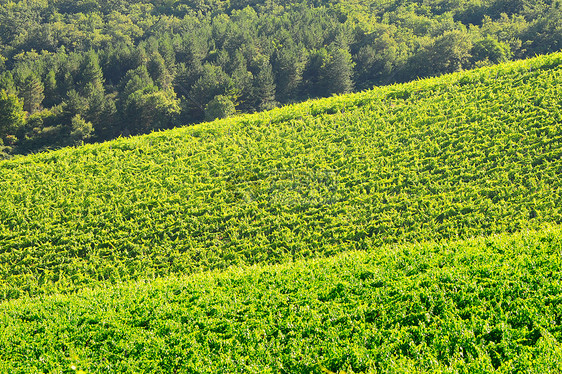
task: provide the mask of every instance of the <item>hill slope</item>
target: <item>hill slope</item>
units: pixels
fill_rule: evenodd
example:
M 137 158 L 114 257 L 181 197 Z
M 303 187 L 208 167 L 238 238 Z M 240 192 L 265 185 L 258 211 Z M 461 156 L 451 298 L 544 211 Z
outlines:
M 388 84 L 463 70 L 558 51 L 560 47 L 562 16 L 558 2 L 553 0 L 527 1 L 500 0 L 456 1 L 432 0 L 272 0 L 268 2 L 249 0 L 89 0 L 85 1 L 57 0 L 50 1 L 2 0 L 0 4 L 0 104 L 3 114 L 0 124 L 0 158 L 86 142 L 111 140 L 122 134 L 142 134 L 229 115 L 235 110 L 250 113 L 289 103 Z
M 363 93 L 320 100 L 251 115 L 191 127 L 0 162 L 0 298 L 10 299 L 28 295 L 65 291 L 100 281 L 122 281 L 226 267 L 235 264 L 276 263 L 295 259 L 330 255 L 349 250 L 373 248 L 385 243 L 434 240 L 509 232 L 561 222 L 561 112 L 562 54 L 554 55 L 406 84 L 378 88 Z
M 235 373 L 325 373 L 343 370 L 347 373 L 423 373 L 432 372 L 455 373 L 556 373 L 562 371 L 562 232 L 559 226 L 541 232 L 506 235 L 449 243 L 388 246 L 367 252 L 350 252 L 327 259 L 311 260 L 272 266 L 259 265 L 243 269 L 237 268 L 149 282 L 139 282 L 40 298 L 14 300 L 0 303 L 0 371 L 8 372 L 73 372 L 72 368 L 89 372 Z

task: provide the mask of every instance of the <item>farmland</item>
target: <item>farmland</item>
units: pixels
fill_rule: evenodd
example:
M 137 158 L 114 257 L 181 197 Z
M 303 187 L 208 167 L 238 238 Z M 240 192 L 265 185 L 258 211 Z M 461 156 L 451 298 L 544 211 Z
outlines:
M 455 242 L 381 247 L 380 251 L 349 252 L 326 259 L 311 260 L 273 266 L 259 265 L 146 282 L 136 282 L 46 298 L 21 299 L 0 304 L 0 369 L 4 372 L 71 372 L 71 367 L 88 372 L 183 372 L 199 373 L 238 372 L 261 373 L 321 373 L 322 368 L 332 371 L 361 372 L 454 372 L 554 373 L 562 370 L 562 265 L 560 228 L 551 228 L 542 232 L 494 236 L 490 238 Z
M 555 362 L 562 362 L 560 304 L 562 196 L 561 123 L 562 53 L 288 106 L 184 128 L 0 161 L 0 367 L 5 371 L 70 371 L 72 367 L 87 371 L 282 372 L 319 372 L 323 371 L 382 372 L 443 370 L 447 372 L 492 371 L 514 372 L 529 365 L 536 373 L 560 369 Z

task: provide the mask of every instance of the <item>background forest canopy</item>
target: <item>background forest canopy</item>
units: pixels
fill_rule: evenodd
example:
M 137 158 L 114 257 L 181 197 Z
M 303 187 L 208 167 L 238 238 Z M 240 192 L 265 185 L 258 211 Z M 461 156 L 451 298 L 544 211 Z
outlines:
M 253 112 L 292 102 L 369 88 L 375 85 L 399 82 L 557 51 L 562 43 L 562 2 L 557 0 L 333 0 L 329 1 L 241 0 L 35 0 L 13 1 L 0 0 L 0 158 L 84 142 L 109 140 L 121 135 L 136 134 L 228 116 L 237 112 Z

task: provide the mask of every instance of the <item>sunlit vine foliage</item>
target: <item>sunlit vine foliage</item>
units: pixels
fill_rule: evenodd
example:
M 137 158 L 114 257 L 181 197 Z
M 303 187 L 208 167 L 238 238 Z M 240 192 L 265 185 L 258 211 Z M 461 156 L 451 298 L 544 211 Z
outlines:
M 382 244 L 460 238 L 516 231 L 562 221 L 561 142 L 562 54 L 553 55 L 405 84 L 377 88 L 357 94 L 329 98 L 190 127 L 36 155 L 0 162 L 0 299 L 71 290 L 100 281 L 116 282 L 229 267 L 236 264 L 277 263 L 312 257 L 323 257 L 350 250 L 369 250 Z

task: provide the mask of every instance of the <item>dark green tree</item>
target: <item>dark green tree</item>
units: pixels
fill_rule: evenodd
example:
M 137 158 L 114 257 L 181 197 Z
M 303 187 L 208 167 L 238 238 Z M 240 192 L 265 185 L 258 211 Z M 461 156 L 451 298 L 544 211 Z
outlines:
M 237 92 L 236 91 L 231 78 L 227 75 L 221 67 L 211 64 L 205 64 L 199 77 L 192 86 L 187 97 L 188 103 L 195 118 L 203 119 L 206 105 L 217 95 L 222 95 L 230 97 L 233 102 L 235 101 Z
M 47 73 L 44 79 L 44 92 L 45 98 L 43 101 L 45 107 L 50 107 L 54 105 L 60 101 L 60 97 L 58 96 L 57 87 L 57 83 L 55 71 L 51 69 Z
M 446 32 L 419 50 L 409 61 L 405 77 L 409 79 L 420 77 L 454 72 L 460 70 L 469 65 L 471 55 L 472 43 L 469 34 L 463 31 L 456 30 Z
M 123 43 L 118 44 L 107 48 L 102 55 L 103 64 L 102 63 L 105 74 L 106 82 L 113 85 L 117 85 L 129 70 L 133 69 L 131 61 L 132 52 L 130 46 Z
M 445 32 L 442 36 L 438 37 L 433 44 L 431 60 L 430 61 L 434 66 L 435 70 L 440 73 L 449 73 L 461 70 L 468 65 L 468 62 L 471 56 L 470 51 L 472 47 L 472 43 L 469 34 L 460 30 L 454 30 L 449 32 Z
M 562 0 L 553 0 L 547 10 L 539 13 L 539 16 L 534 27 L 531 31 L 530 39 L 533 40 L 532 45 L 534 53 L 548 53 L 552 51 L 557 51 L 562 49 Z
M 137 68 L 133 70 L 128 71 L 123 81 L 124 81 L 123 88 L 121 92 L 121 97 L 125 100 L 131 95 L 136 92 L 144 89 L 148 87 L 154 86 L 154 82 L 151 77 L 145 65 L 142 65 Z
M 18 92 L 16 84 L 14 80 L 13 74 L 9 71 L 7 71 L 1 74 L 0 75 L 0 90 L 4 90 L 8 93 L 12 93 L 15 94 Z
M 83 99 L 86 106 L 83 116 L 85 120 L 93 124 L 95 131 L 95 136 L 97 140 L 105 140 L 109 139 L 114 135 L 114 131 L 112 129 L 115 125 L 115 121 L 116 107 L 114 99 L 115 94 L 105 95 L 103 88 L 97 88 L 92 84 L 88 84 L 85 90 L 86 94 Z
M 352 80 L 354 63 L 353 63 L 351 54 L 348 49 L 340 48 L 336 47 L 331 50 L 328 59 L 324 63 L 321 74 L 322 80 L 321 85 L 325 91 L 324 90 L 324 95 L 339 94 L 351 92 L 354 85 Z
M 123 121 L 127 125 L 122 129 L 134 134 L 140 134 L 148 132 L 152 130 L 169 128 L 174 126 L 180 111 L 179 101 L 176 96 L 174 91 L 170 89 L 165 91 L 161 90 L 154 86 L 149 86 L 132 93 L 126 100 Z
M 91 137 L 94 130 L 92 123 L 85 120 L 78 114 L 71 119 L 71 126 L 70 139 L 73 144 L 79 144 Z
M 303 74 L 308 58 L 307 50 L 303 47 L 293 46 L 291 47 L 280 48 L 275 55 L 276 56 L 274 64 L 276 76 L 277 99 L 281 102 L 285 103 L 298 98 L 301 94 Z
M 354 70 L 354 81 L 357 89 L 363 89 L 370 88 L 376 84 L 386 84 L 395 81 L 398 73 L 402 70 L 412 51 L 406 42 L 409 37 L 401 35 L 395 35 L 397 29 L 386 25 L 377 25 L 371 34 L 361 36 L 359 41 L 355 47 L 357 51 L 354 56 L 354 60 L 356 64 Z
M 472 59 L 473 63 L 481 61 L 488 61 L 492 63 L 498 63 L 506 61 L 511 57 L 511 54 L 509 46 L 506 43 L 500 42 L 492 36 L 487 36 L 486 38 L 479 40 L 475 42 L 471 51 Z
M 305 70 L 303 73 L 303 82 L 304 90 L 307 94 L 307 96 L 316 97 L 325 96 L 326 92 L 323 84 L 325 81 L 323 73 L 330 57 L 326 48 L 320 48 L 320 49 L 312 51 Z
M 336 94 L 350 92 L 353 88 L 353 82 L 352 80 L 354 64 L 350 52 L 335 45 L 331 45 L 329 49 L 322 48 L 313 55 L 307 70 L 309 89 L 315 96 L 328 96 L 332 94 Z
M 268 60 L 263 56 L 260 62 L 259 60 L 256 73 L 254 77 L 253 86 L 253 93 L 252 97 L 255 110 L 261 111 L 262 110 L 268 110 L 276 106 L 275 95 L 275 85 L 272 67 Z
M 88 108 L 88 104 L 87 100 L 83 97 L 75 90 L 69 90 L 67 97 L 62 104 L 63 108 L 63 112 L 62 114 L 65 119 L 66 124 L 70 122 L 71 118 L 78 114 L 82 116 L 86 115 Z
M 96 52 L 91 50 L 86 53 L 84 57 L 80 68 L 79 79 L 79 85 L 83 88 L 89 87 L 98 90 L 103 89 L 104 85 L 104 78 L 102 69 L 99 62 L 99 58 Z M 83 90 L 84 94 L 87 91 Z
M 43 84 L 40 79 L 36 73 L 32 73 L 25 78 L 21 93 L 24 101 L 24 110 L 31 114 L 32 114 L 40 110 L 44 97 L 44 88 Z
M 149 73 L 153 80 L 159 88 L 164 90 L 169 89 L 173 81 L 173 77 L 166 65 L 164 58 L 156 51 L 150 58 L 147 68 Z
M 242 52 L 239 49 L 234 55 L 230 64 L 231 69 L 230 74 L 232 85 L 234 88 L 235 92 L 234 96 L 236 97 L 237 105 L 240 111 L 248 112 L 252 110 L 252 104 L 251 99 L 253 87 L 253 75 L 248 69 L 248 64 Z
M 159 40 L 159 44 L 158 47 L 160 55 L 162 56 L 165 62 L 165 66 L 169 69 L 171 69 L 175 66 L 176 62 L 176 55 L 172 39 L 170 34 L 167 34 Z

